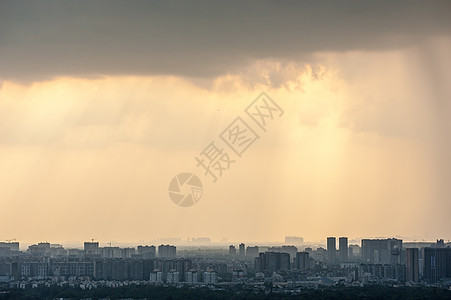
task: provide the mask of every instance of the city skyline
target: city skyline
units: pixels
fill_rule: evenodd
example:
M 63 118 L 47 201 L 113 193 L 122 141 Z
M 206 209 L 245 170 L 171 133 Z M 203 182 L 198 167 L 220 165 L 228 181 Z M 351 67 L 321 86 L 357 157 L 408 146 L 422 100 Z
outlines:
M 373 289 L 380 294 L 391 295 L 395 292 L 406 298 L 416 297 L 436 299 L 438 294 L 445 299 L 451 295 L 451 243 L 439 238 L 433 243 L 403 241 L 396 238 L 362 239 L 359 245 L 349 243 L 349 238 L 345 236 L 335 237 L 327 236 L 327 246 L 306 244 L 301 236 L 285 236 L 285 242 L 297 244 L 271 245 L 257 245 L 243 241 L 225 246 L 180 246 L 172 244 L 143 244 L 136 246 L 115 245 L 111 243 L 104 245 L 93 239 L 83 242 L 83 247 L 69 248 L 48 242 L 41 242 L 28 246 L 26 250 L 16 241 L 0 242 L 0 292 L 8 296 L 34 293 L 35 297 L 56 293 L 63 295 L 94 295 L 119 293 L 124 288 L 130 287 L 140 291 L 127 292 L 138 298 L 138 293 L 149 295 L 155 291 L 173 293 L 172 287 L 183 291 L 180 299 L 199 291 L 228 291 L 230 296 L 246 293 L 246 299 L 260 299 L 265 295 L 290 295 L 294 298 L 315 291 L 318 299 L 330 289 L 335 293 L 345 291 L 359 296 Z M 194 242 L 211 242 L 209 238 L 194 238 Z
M 76 241 L 32 240 L 34 241 L 22 241 L 14 239 L 0 240 L 0 244 L 9 243 L 16 243 L 21 245 L 20 250 L 27 250 L 29 246 L 41 243 L 48 243 L 51 245 L 56 245 L 74 249 L 82 249 L 85 243 L 95 243 L 103 247 L 135 247 L 145 245 L 151 245 L 155 246 L 162 245 L 173 245 L 188 249 L 197 248 L 214 248 L 228 250 L 230 245 L 235 247 L 235 252 L 239 254 L 241 244 L 248 246 L 257 246 L 270 247 L 286 245 L 287 246 L 294 246 L 302 248 L 309 247 L 318 247 L 328 249 L 328 238 L 335 238 L 335 248 L 336 254 L 335 259 L 342 257 L 340 253 L 340 239 L 346 239 L 346 243 L 342 244 L 347 247 L 356 245 L 360 246 L 363 240 L 373 240 L 396 239 L 401 240 L 405 243 L 426 245 L 431 244 L 435 244 L 438 240 L 442 240 L 446 243 L 451 243 L 451 240 L 441 237 L 431 240 L 405 239 L 399 236 L 383 237 L 385 236 L 367 237 L 353 238 L 341 236 L 333 237 L 328 236 L 318 241 L 287 242 L 287 238 L 292 236 L 285 236 L 285 240 L 271 241 L 262 241 L 230 240 L 228 239 L 214 240 L 207 237 L 193 237 L 184 239 L 180 238 L 160 238 L 135 241 L 125 241 L 111 240 L 107 241 L 96 239 L 92 239 Z M 303 238 L 300 235 L 295 237 Z
M 298 245 L 266 246 L 251 246 L 243 242 L 237 247 L 230 245 L 219 251 L 217 247 L 204 248 L 192 247 L 180 247 L 168 244 L 152 245 L 139 245 L 135 247 L 120 247 L 109 243 L 105 246 L 94 240 L 83 242 L 83 248 L 65 248 L 61 245 L 44 242 L 31 245 L 24 251 L 17 241 L 0 242 L 0 284 L 18 282 L 38 281 L 42 285 L 42 280 L 65 281 L 67 277 L 93 283 L 101 279 L 126 281 L 132 279 L 155 284 L 215 284 L 219 281 L 226 282 L 231 279 L 228 274 L 232 274 L 232 283 L 261 281 L 265 277 L 271 281 L 286 280 L 293 276 L 299 279 L 321 270 L 328 275 L 320 281 L 338 282 L 342 281 L 351 286 L 372 283 L 383 285 L 397 283 L 410 285 L 414 283 L 442 283 L 446 288 L 451 277 L 451 243 L 445 243 L 443 239 L 437 239 L 435 243 L 409 242 L 394 238 L 370 239 L 362 239 L 360 245 L 348 245 L 348 237 L 340 237 L 337 246 L 335 237 L 327 237 L 327 249 L 320 246 L 314 247 L 308 244 L 303 244 L 302 237 L 288 236 L 285 241 L 297 241 Z M 198 273 L 204 269 L 204 281 L 198 281 Z M 330 277 L 330 272 L 341 274 L 338 278 L 334 276 Z M 253 262 L 253 267 L 249 267 L 246 263 Z M 206 256 L 210 262 L 204 263 Z

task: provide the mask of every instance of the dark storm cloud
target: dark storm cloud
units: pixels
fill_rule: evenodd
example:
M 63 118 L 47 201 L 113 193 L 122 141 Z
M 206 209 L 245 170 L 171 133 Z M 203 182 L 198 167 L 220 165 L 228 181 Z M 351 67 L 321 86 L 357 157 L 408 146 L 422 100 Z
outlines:
M 276 2 L 260 1 L 7 1 L 0 0 L 0 78 L 23 81 L 38 80 L 64 75 L 72 76 L 121 75 L 129 74 L 142 75 L 164 74 L 197 77 L 208 77 L 230 71 L 255 59 L 272 58 L 282 60 L 303 59 L 313 52 L 327 51 L 367 50 L 371 51 L 395 49 L 418 43 L 430 36 L 449 35 L 451 30 L 451 1 L 280 1 Z

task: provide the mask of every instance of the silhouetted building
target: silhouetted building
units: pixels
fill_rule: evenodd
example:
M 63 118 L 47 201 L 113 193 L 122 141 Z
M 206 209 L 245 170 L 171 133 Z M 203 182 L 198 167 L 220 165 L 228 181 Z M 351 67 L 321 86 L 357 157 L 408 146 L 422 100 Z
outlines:
M 358 276 L 365 284 L 367 281 L 374 282 L 374 281 L 378 282 L 394 280 L 398 282 L 405 282 L 405 266 L 399 264 L 393 265 L 371 264 L 362 264 L 358 266 Z
M 362 239 L 362 245 L 361 249 L 362 255 L 362 259 L 365 264 L 401 264 L 401 258 L 402 240 L 393 238 L 394 239 Z
M 131 258 L 135 253 L 135 248 L 126 248 L 114 247 L 108 246 L 110 247 L 103 247 L 99 248 L 98 252 L 102 258 Z
M 0 245 L 0 257 L 7 257 L 11 255 L 11 251 L 9 247 L 1 247 Z
M 46 242 L 42 242 L 37 244 L 28 246 L 28 252 L 35 256 L 51 256 L 50 243 Z
M 52 272 L 54 276 L 87 276 L 94 277 L 94 262 L 67 261 L 69 262 L 54 262 L 52 265 Z
M 266 252 L 261 254 L 260 252 L 259 257 L 255 258 L 255 268 L 257 272 L 261 272 L 265 271 L 271 273 L 276 272 L 282 270 L 290 270 L 290 256 L 288 253 L 274 252 Z
M 411 282 L 418 282 L 419 280 L 419 253 L 418 248 L 407 248 L 406 251 L 406 281 Z
M 179 283 L 179 279 L 180 275 L 179 272 L 173 271 L 171 271 L 166 274 L 166 283 L 170 284 L 174 284 Z
M 336 238 L 334 237 L 328 237 L 327 240 L 327 254 L 328 262 L 333 264 L 336 263 Z
M 433 247 L 424 248 L 424 270 L 423 274 L 424 280 L 434 283 L 439 281 L 443 279 L 451 279 L 451 248 Z
M 5 242 L 0 242 L 0 247 L 4 247 L 9 248 L 10 252 L 18 252 L 19 250 L 19 242 L 12 242 L 9 241 Z
M 249 245 L 246 249 L 246 256 L 249 257 L 254 257 L 252 258 L 258 257 L 259 253 L 259 247 L 257 246 L 249 247 Z
M 192 263 L 191 259 L 187 259 L 181 258 L 183 259 L 177 259 L 175 269 L 180 275 L 179 281 L 186 281 L 186 278 L 184 277 L 188 271 L 192 268 Z
M 114 247 L 111 246 L 107 247 L 103 247 L 99 248 L 99 252 L 100 252 L 102 258 L 121 258 L 121 251 L 119 247 Z
M 295 258 L 298 251 L 298 248 L 294 246 L 290 246 L 284 245 L 280 247 L 270 247 L 268 248 L 268 252 L 275 252 L 288 253 L 290 256 L 290 260 Z
M 348 262 L 348 238 L 346 237 L 340 237 L 339 240 L 339 248 L 338 253 L 339 261 L 342 262 Z
M 236 255 L 236 249 L 234 245 L 230 245 L 229 248 L 229 255 Z
M 50 263 L 49 258 L 40 258 L 39 260 L 27 261 L 23 261 L 19 262 L 18 271 L 19 277 L 37 278 L 42 279 L 50 275 L 51 267 Z
M 171 245 L 160 245 L 158 248 L 158 256 L 161 258 L 175 258 L 176 256 L 176 247 Z
M 99 253 L 99 243 L 97 242 L 84 242 L 84 249 L 85 255 L 98 255 Z
M 197 272 L 193 271 L 189 271 L 185 273 L 185 280 L 183 280 L 187 283 L 194 283 L 192 284 L 198 283 L 199 277 Z
M 319 247 L 314 251 L 313 251 L 311 255 L 314 260 L 319 262 L 323 262 L 327 261 L 327 253 L 328 253 L 326 249 L 321 247 Z
M 145 246 L 139 245 L 137 248 L 138 255 L 145 259 L 152 259 L 156 257 L 156 247 L 152 245 L 152 246 L 145 245 L 147 246 Z
M 239 245 L 239 255 L 241 256 L 245 256 L 245 245 L 246 244 L 242 243 L 240 244 Z
M 217 277 L 215 272 L 204 272 L 203 276 L 204 278 L 204 283 L 207 284 L 216 284 L 217 282 Z
M 129 261 L 122 259 L 104 259 L 95 261 L 95 275 L 96 279 L 109 280 L 119 280 L 123 281 L 125 280 L 129 280 Z
M 134 249 L 136 248 L 127 247 L 129 248 L 120 248 L 121 254 L 121 258 L 130 258 L 134 255 L 136 250 Z
M 150 273 L 150 282 L 155 283 L 162 283 L 163 281 L 163 273 L 161 271 L 158 271 Z
M 298 252 L 296 255 L 296 259 L 295 261 L 296 265 L 296 269 L 300 270 L 304 270 L 309 268 L 310 266 L 310 262 L 309 253 L 307 252 Z

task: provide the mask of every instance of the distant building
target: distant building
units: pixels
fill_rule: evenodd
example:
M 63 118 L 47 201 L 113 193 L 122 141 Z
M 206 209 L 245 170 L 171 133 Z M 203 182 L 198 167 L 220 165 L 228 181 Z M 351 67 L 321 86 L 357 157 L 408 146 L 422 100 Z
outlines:
M 298 252 L 298 248 L 294 246 L 290 245 L 291 246 L 284 245 L 281 247 L 270 247 L 268 248 L 268 252 L 275 252 L 288 253 L 290 256 L 290 261 L 296 257 L 296 253 Z
M 99 252 L 100 252 L 102 258 L 121 258 L 121 251 L 119 247 L 114 247 L 108 246 L 110 247 L 103 247 L 99 248 Z
M 244 255 L 245 257 L 245 245 L 244 243 L 240 243 L 239 246 L 239 255 L 243 257 Z
M 158 256 L 161 258 L 175 258 L 176 256 L 176 247 L 171 245 L 160 245 L 158 248 Z
M 102 259 L 95 261 L 95 275 L 96 279 L 107 280 L 118 280 L 123 281 L 129 279 L 129 261 L 122 259 Z
M 419 253 L 418 248 L 407 248 L 406 251 L 406 281 L 411 282 L 418 282 L 419 280 Z
M 348 252 L 348 258 L 359 258 L 361 253 L 361 247 L 358 245 L 352 244 L 348 246 L 349 251 Z
M 215 284 L 217 283 L 217 279 L 216 272 L 204 272 L 204 283 L 207 284 Z
M 423 249 L 424 253 L 423 255 L 424 259 L 424 264 L 423 279 L 429 282 L 434 283 L 444 279 L 451 279 L 451 247 L 443 248 L 439 243 L 436 247 L 428 247 Z
M 154 272 L 150 274 L 150 282 L 155 283 L 162 283 L 163 281 L 163 273 L 160 271 L 156 271 L 158 272 Z
M 310 266 L 310 262 L 309 253 L 307 252 L 298 252 L 296 255 L 296 259 L 295 261 L 296 265 L 296 269 L 301 270 L 305 270 L 309 268 Z
M 304 241 L 303 237 L 297 236 L 286 236 L 285 239 L 285 244 L 290 245 L 302 246 L 304 242 Z
M 336 238 L 334 237 L 328 237 L 327 240 L 327 256 L 328 262 L 332 264 L 336 263 Z
M 320 262 L 325 262 L 327 259 L 327 253 L 328 253 L 326 249 L 322 247 L 318 247 L 315 251 L 313 251 L 311 255 L 314 260 Z
M 349 261 L 348 256 L 348 238 L 346 237 L 340 237 L 339 240 L 339 244 L 338 257 L 340 262 L 347 262 Z
M 178 273 L 179 271 L 180 277 L 181 277 L 185 276 L 186 272 L 192 269 L 192 263 L 191 259 L 181 258 L 183 259 L 177 259 L 175 263 L 175 269 Z M 181 280 L 184 280 L 184 278 L 181 278 Z
M 393 238 L 394 239 L 362 239 L 362 245 L 361 249 L 362 255 L 362 259 L 365 264 L 401 264 L 401 258 L 402 240 Z
M 99 242 L 95 242 L 91 241 L 93 242 L 84 242 L 84 249 L 85 255 L 98 255 L 99 253 Z
M 80 249 L 75 249 L 71 248 L 73 249 L 68 249 L 67 251 L 69 256 L 80 256 L 84 255 L 84 250 Z
M 0 247 L 2 247 L 9 248 L 10 252 L 19 252 L 19 242 L 12 242 L 8 241 L 6 242 L 0 242 Z
M 265 252 L 259 254 L 259 257 L 255 258 L 254 262 L 255 264 L 255 270 L 258 272 L 267 272 L 271 273 L 276 272 L 282 270 L 290 270 L 290 256 L 288 253 L 274 252 Z
M 172 283 L 174 284 L 179 282 L 179 278 L 180 276 L 179 272 L 175 271 L 170 271 L 172 272 L 168 272 L 166 276 L 166 283 L 170 284 Z
M 368 264 L 362 264 L 358 266 L 358 271 L 359 277 L 364 283 L 371 282 L 396 281 L 401 283 L 405 282 L 405 265 L 395 264 L 397 265 Z
M 120 248 L 121 254 L 121 258 L 130 258 L 134 255 L 136 250 L 134 249 L 136 248 L 127 247 L 129 248 Z
M 198 283 L 198 273 L 194 271 L 187 271 L 185 274 L 185 282 L 194 284 Z
M 236 249 L 234 245 L 230 245 L 229 248 L 229 255 L 236 255 L 237 251 L 236 253 Z
M 11 251 L 9 247 L 1 247 L 0 245 L 0 257 L 6 257 L 11 255 Z
M 156 247 L 152 245 L 150 246 L 146 245 L 146 246 L 139 245 L 137 248 L 137 254 L 141 256 L 142 258 L 147 259 L 152 259 L 156 257 Z
M 51 274 L 51 268 L 48 257 L 43 259 L 39 259 L 37 262 L 36 260 L 30 261 L 24 261 L 19 263 L 18 269 L 18 273 L 19 277 L 25 277 L 37 279 L 43 279 Z
M 28 252 L 34 256 L 51 256 L 50 243 L 46 242 L 42 242 L 40 243 L 28 246 Z
M 54 262 L 52 266 L 52 274 L 55 276 L 67 276 L 65 277 L 72 276 L 88 276 L 92 277 L 96 274 L 94 273 L 95 267 L 95 263 L 91 261 L 92 262 L 84 262 L 74 261 L 72 262 Z
M 249 245 L 246 249 L 246 255 L 247 257 L 251 257 L 253 258 L 258 257 L 259 253 L 259 247 L 257 246 L 249 247 Z

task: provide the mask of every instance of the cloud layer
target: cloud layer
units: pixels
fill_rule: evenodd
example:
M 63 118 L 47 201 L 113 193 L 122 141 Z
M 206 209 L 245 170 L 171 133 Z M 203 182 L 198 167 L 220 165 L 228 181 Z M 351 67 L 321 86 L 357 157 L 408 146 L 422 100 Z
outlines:
M 280 2 L 258 1 L 126 1 L 22 1 L 0 1 L 0 78 L 24 81 L 40 80 L 60 76 L 135 75 L 172 75 L 192 77 L 205 77 L 216 76 L 236 69 L 257 59 L 301 60 L 316 52 L 362 50 L 387 50 L 412 45 L 432 36 L 449 35 L 451 31 L 451 20 L 448 15 L 451 5 L 448 1 L 329 1 L 319 3 L 315 1 L 288 1 Z

